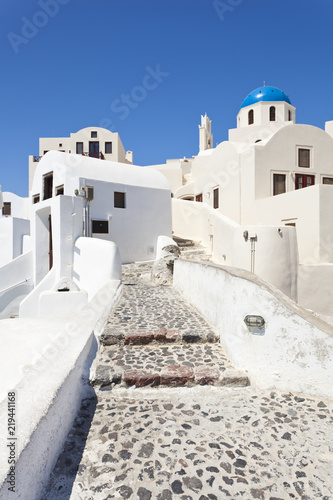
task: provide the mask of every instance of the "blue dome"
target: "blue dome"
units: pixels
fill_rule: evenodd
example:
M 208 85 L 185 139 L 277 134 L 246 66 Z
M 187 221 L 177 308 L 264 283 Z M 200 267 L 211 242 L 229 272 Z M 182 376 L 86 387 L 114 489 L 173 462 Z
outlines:
M 276 87 L 268 86 L 264 86 L 256 89 L 251 92 L 243 101 L 241 107 L 242 108 L 255 104 L 261 101 L 283 101 L 291 104 L 290 100 L 287 95 Z

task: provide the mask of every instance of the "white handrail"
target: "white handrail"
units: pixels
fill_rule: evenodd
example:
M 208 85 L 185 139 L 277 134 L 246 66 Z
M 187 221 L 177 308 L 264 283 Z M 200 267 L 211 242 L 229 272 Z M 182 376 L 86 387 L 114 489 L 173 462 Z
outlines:
M 31 277 L 29 277 L 22 281 L 5 289 L 1 290 L 0 293 L 1 294 L 10 290 L 17 287 L 18 286 L 27 282 L 33 278 Z

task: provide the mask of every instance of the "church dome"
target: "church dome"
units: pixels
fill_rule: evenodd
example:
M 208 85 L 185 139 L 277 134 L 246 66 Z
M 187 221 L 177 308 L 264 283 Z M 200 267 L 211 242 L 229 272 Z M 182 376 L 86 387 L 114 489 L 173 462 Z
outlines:
M 268 86 L 264 86 L 256 89 L 251 92 L 243 101 L 241 107 L 242 108 L 255 104 L 262 101 L 283 101 L 291 104 L 289 97 L 283 92 L 276 87 Z

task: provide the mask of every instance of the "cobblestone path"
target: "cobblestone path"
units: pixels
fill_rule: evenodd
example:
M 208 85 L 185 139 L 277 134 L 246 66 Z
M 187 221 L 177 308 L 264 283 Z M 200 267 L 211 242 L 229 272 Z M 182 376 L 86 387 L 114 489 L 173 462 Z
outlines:
M 247 384 L 246 374 L 234 372 L 216 339 L 216 333 L 204 319 L 169 287 L 154 287 L 148 280 L 150 265 L 124 265 L 124 294 L 109 319 L 93 376 L 94 394 L 84 402 L 53 473 L 45 500 L 67 499 L 88 500 L 124 499 L 155 500 L 219 500 L 241 498 L 247 500 L 316 499 L 333 500 L 333 402 L 277 391 L 258 391 Z

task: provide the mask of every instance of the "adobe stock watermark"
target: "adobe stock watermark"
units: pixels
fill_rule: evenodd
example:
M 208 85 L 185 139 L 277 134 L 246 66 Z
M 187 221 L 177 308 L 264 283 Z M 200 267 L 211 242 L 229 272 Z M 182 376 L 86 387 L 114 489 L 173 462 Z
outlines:
M 146 73 L 140 85 L 135 85 L 129 93 L 123 93 L 120 97 L 113 100 L 110 107 L 113 113 L 119 115 L 119 120 L 124 120 L 128 117 L 132 110 L 136 109 L 147 97 L 149 93 L 157 88 L 171 74 L 161 70 L 160 66 L 158 63 L 155 68 L 148 66 L 145 67 Z M 103 118 L 100 122 L 99 126 L 108 129 L 113 133 L 116 129 L 111 118 Z
M 213 5 L 217 14 L 219 18 L 222 22 L 225 20 L 225 15 L 226 13 L 230 13 L 234 11 L 236 6 L 237 7 L 245 1 L 243 0 L 224 0 L 226 1 L 218 0 L 213 0 Z
M 15 53 L 18 54 L 21 44 L 25 45 L 33 38 L 37 35 L 40 29 L 45 27 L 48 23 L 50 18 L 54 18 L 58 13 L 60 9 L 60 6 L 68 4 L 71 0 L 39 0 L 38 4 L 41 9 L 35 12 L 31 19 L 29 19 L 25 16 L 21 18 L 22 24 L 21 33 L 8 32 L 7 37 Z

